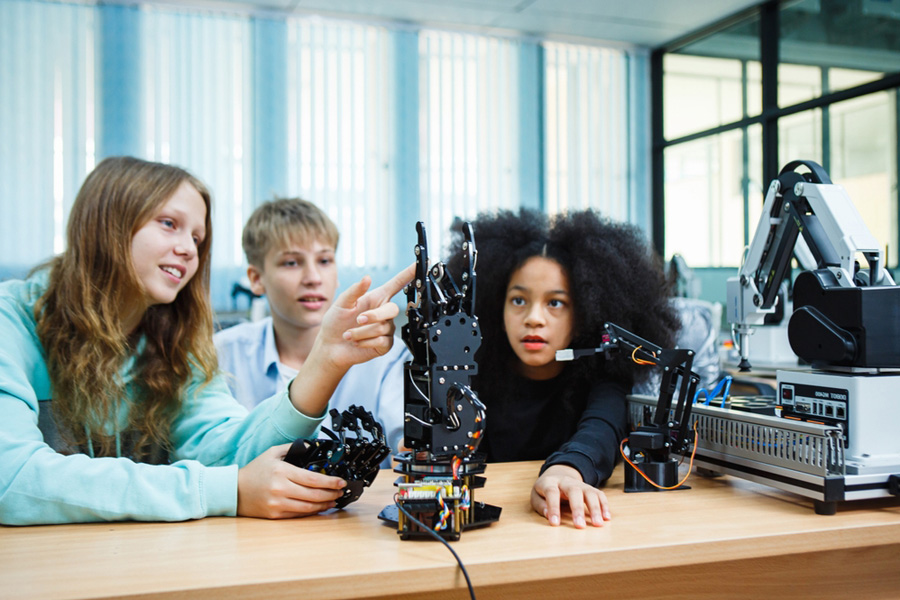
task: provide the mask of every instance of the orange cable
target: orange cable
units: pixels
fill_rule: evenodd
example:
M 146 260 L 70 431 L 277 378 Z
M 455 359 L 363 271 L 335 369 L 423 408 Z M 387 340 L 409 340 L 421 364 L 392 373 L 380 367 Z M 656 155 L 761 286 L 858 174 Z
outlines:
M 648 361 L 643 359 L 639 359 L 635 356 L 636 352 L 642 348 L 642 346 L 637 346 L 633 351 L 631 357 L 633 361 L 637 364 L 644 365 L 656 365 L 657 363 L 652 361 Z M 657 355 L 653 352 L 649 352 L 655 359 Z

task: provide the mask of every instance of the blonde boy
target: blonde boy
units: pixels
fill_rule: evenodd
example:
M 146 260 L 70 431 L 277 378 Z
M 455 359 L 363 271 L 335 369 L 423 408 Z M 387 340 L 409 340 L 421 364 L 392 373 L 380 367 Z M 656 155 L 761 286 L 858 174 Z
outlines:
M 214 338 L 221 370 L 231 374 L 230 385 L 237 400 L 249 409 L 287 385 L 307 358 L 320 328 L 323 316 L 334 300 L 338 285 L 338 269 L 335 260 L 340 233 L 327 215 L 312 203 L 301 199 L 278 199 L 259 206 L 250 217 L 244 229 L 242 243 L 249 266 L 247 272 L 252 291 L 267 298 L 271 316 L 255 322 L 241 324 L 218 332 Z M 412 357 L 401 340 L 397 339 L 387 354 L 353 367 L 345 375 L 330 400 L 329 407 L 344 410 L 353 404 L 364 406 L 382 423 L 391 448 L 396 452 L 402 440 L 403 400 L 403 364 Z

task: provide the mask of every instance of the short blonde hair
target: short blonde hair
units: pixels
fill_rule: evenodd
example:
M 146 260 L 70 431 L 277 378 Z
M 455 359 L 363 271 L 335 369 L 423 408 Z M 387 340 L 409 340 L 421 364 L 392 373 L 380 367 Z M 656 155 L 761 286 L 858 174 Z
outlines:
M 284 198 L 266 202 L 255 209 L 243 229 L 242 244 L 248 263 L 263 270 L 266 256 L 272 248 L 286 248 L 293 242 L 305 245 L 317 240 L 330 245 L 336 250 L 339 239 L 339 233 L 335 224 L 319 207 L 308 201 L 298 198 Z

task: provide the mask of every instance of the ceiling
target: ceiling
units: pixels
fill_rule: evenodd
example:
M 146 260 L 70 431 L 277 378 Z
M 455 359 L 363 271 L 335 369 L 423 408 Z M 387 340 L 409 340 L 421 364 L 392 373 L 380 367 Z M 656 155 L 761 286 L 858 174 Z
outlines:
M 484 33 L 521 34 L 546 39 L 573 40 L 579 39 L 631 46 L 652 47 L 660 46 L 759 3 L 760 0 L 422 0 L 189 0 L 177 3 L 255 12 L 303 15 L 316 14 L 331 17 L 385 21 L 413 27 L 460 28 Z

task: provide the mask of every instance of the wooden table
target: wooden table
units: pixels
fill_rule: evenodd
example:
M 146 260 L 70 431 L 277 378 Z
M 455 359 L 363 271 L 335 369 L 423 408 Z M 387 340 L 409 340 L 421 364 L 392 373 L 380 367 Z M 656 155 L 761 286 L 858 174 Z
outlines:
M 554 528 L 532 511 L 527 500 L 539 463 L 489 464 L 486 485 L 475 498 L 504 508 L 500 520 L 487 528 L 466 531 L 453 546 L 467 567 L 478 598 L 678 598 L 701 599 L 783 597 L 896 598 L 900 592 L 900 499 L 880 499 L 841 504 L 835 516 L 814 515 L 810 500 L 732 477 L 705 479 L 692 474 L 688 490 L 625 495 L 621 465 L 607 487 L 614 518 L 602 528 L 574 529 L 569 520 Z M 176 524 L 122 523 L 0 528 L 0 598 L 174 597 L 211 598 L 418 598 L 469 598 L 464 578 L 449 551 L 435 540 L 400 541 L 395 529 L 377 520 L 377 513 L 392 501 L 394 473 L 384 471 L 358 502 L 341 511 L 286 522 L 224 517 Z

